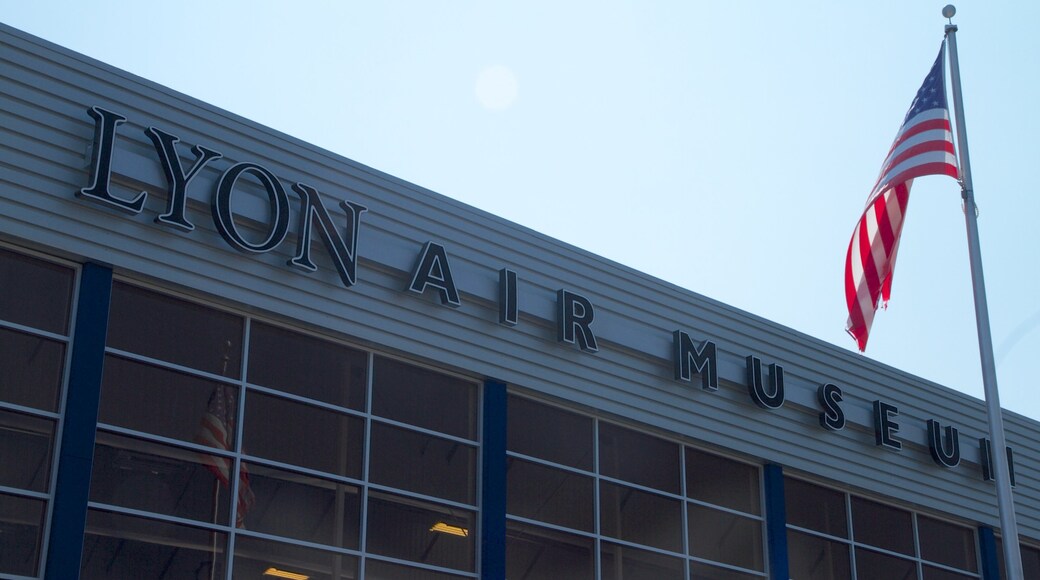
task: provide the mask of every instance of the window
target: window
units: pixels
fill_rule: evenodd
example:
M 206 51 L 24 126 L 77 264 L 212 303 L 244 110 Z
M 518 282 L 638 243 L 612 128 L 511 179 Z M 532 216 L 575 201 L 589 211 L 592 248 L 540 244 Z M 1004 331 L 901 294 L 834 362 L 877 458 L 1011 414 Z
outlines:
M 0 400 L 0 493 L 0 573 L 36 577 L 40 571 L 48 507 L 53 498 L 56 452 L 56 433 L 61 420 L 60 414 L 70 330 L 75 272 L 72 268 L 0 248 Z
M 366 577 L 437 579 L 476 577 L 478 434 L 479 387 L 476 382 L 354 348 L 347 345 L 118 281 L 114 285 L 82 568 L 83 578 L 140 577 L 258 578 L 270 569 L 317 578 L 340 579 Z M 17 510 L 34 517 L 34 505 L 5 505 L 0 495 L 0 513 Z M 24 437 L 9 444 L 28 448 L 41 443 Z M 47 425 L 34 424 L 37 432 L 47 433 Z
M 1020 554 L 1023 566 L 1023 573 L 1025 578 L 1040 578 L 1040 547 L 1029 545 L 1024 543 L 1020 543 Z M 1003 545 L 1001 537 L 996 537 L 996 548 L 998 559 L 998 566 L 1001 580 L 1006 580 L 1005 559 L 1003 553 Z
M 972 528 L 831 489 L 788 476 L 785 480 L 786 507 L 788 518 L 787 540 L 791 578 L 815 580 L 886 578 L 905 580 L 935 580 L 980 578 L 975 535 Z
M 685 579 L 690 578 L 761 578 L 765 576 L 764 537 L 759 468 L 682 444 L 644 431 L 594 418 L 513 394 L 508 397 L 507 442 L 507 577 L 531 580 L 565 578 Z

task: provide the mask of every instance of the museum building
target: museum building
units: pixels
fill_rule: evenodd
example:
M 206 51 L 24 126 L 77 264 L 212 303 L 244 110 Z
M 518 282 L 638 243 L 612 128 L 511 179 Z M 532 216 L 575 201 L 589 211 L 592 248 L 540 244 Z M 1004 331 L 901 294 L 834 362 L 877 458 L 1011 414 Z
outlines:
M 983 402 L 620 265 L 0 24 L 0 544 L 1 579 L 370 579 L 837 580 L 1002 578 L 1000 537 Z M 1004 412 L 1026 578 L 1040 578 L 1040 423 Z

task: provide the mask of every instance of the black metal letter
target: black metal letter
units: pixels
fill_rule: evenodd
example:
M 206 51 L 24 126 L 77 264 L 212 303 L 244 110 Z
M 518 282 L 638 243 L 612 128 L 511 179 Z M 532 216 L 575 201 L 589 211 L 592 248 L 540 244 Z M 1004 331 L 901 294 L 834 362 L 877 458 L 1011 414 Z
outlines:
M 822 411 L 819 415 L 819 423 L 823 428 L 834 431 L 842 430 L 846 424 L 846 419 L 844 413 L 839 404 L 843 399 L 843 393 L 839 387 L 830 383 L 825 383 L 818 388 L 817 393 L 817 399 L 821 407 Z
M 785 403 L 785 395 L 783 375 L 783 368 L 778 364 L 769 364 L 772 392 L 768 393 L 764 387 L 760 359 L 754 356 L 747 356 L 746 360 L 747 370 L 747 383 L 749 394 L 754 403 L 763 409 L 778 409 Z
M 312 272 L 318 269 L 310 258 L 310 246 L 312 226 L 312 219 L 316 217 L 322 239 L 345 287 L 351 287 L 356 281 L 357 246 L 361 213 L 367 212 L 367 207 L 351 202 L 341 202 L 340 206 L 347 214 L 347 224 L 344 238 L 339 236 L 332 218 L 322 202 L 318 192 L 315 188 L 301 183 L 296 183 L 291 188 L 301 197 L 301 204 L 297 248 L 297 253 L 287 264 Z
M 958 430 L 950 425 L 943 428 L 939 422 L 934 420 L 928 420 L 927 425 L 929 437 L 929 450 L 934 461 L 940 466 L 950 468 L 957 466 L 960 461 L 960 452 Z M 945 431 L 945 445 L 943 439 L 943 431 Z
M 159 157 L 168 185 L 166 212 L 156 217 L 155 222 L 191 232 L 195 227 L 185 216 L 186 197 L 186 188 L 203 167 L 211 161 L 223 156 L 218 152 L 196 144 L 190 149 L 197 159 L 187 173 L 185 173 L 175 147 L 180 138 L 151 126 L 145 133 L 151 140 Z
M 599 347 L 590 326 L 594 318 L 594 307 L 587 298 L 561 288 L 557 293 L 557 333 L 558 341 L 572 344 L 577 343 L 581 350 L 588 352 L 597 352 Z
M 675 380 L 685 382 L 691 382 L 694 369 L 700 374 L 702 389 L 712 391 L 718 390 L 717 351 L 715 343 L 706 339 L 698 350 L 694 344 L 690 336 L 681 330 L 676 330 L 673 334 L 673 363 Z
M 277 247 L 286 237 L 288 230 L 289 210 L 287 194 L 278 180 L 269 170 L 255 163 L 240 162 L 228 169 L 220 179 L 212 203 L 212 212 L 217 231 L 227 243 L 236 249 L 245 253 L 264 253 Z M 264 187 L 269 197 L 271 221 L 267 238 L 258 244 L 250 243 L 241 236 L 234 222 L 234 216 L 231 209 L 231 200 L 235 185 L 241 176 L 247 172 L 256 176 Z
M 876 445 L 886 447 L 897 451 L 901 450 L 902 443 L 893 436 L 899 429 L 899 424 L 891 419 L 898 414 L 898 408 L 892 405 L 877 400 L 873 403 L 875 436 Z
M 140 213 L 147 197 L 146 192 L 140 192 L 132 201 L 114 197 L 109 191 L 116 127 L 124 123 L 127 119 L 121 115 L 93 105 L 87 112 L 94 119 L 95 123 L 92 152 L 92 181 L 90 186 L 79 190 L 77 196 L 88 198 L 119 210 L 132 214 Z
M 459 307 L 461 303 L 460 297 L 453 278 L 444 247 L 433 242 L 427 242 L 413 270 L 412 277 L 408 290 L 422 295 L 428 285 L 438 289 L 442 304 L 452 307 Z

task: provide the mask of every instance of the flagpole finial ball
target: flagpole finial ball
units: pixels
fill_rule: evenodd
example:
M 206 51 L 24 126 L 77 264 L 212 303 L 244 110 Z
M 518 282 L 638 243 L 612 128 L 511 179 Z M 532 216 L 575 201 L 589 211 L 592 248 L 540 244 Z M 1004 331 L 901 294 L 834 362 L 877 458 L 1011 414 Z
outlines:
M 945 18 L 949 19 L 953 17 L 956 13 L 956 8 L 951 4 L 945 6 L 942 10 L 942 14 Z

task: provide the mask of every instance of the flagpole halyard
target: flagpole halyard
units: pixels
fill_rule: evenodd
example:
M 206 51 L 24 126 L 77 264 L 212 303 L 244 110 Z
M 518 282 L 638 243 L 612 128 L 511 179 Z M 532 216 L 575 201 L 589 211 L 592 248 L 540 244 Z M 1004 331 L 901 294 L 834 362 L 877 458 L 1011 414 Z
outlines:
M 951 20 L 945 29 L 950 51 L 950 64 L 957 143 L 959 153 L 962 194 L 967 232 L 982 374 L 990 438 L 992 442 L 991 462 L 995 479 L 1007 576 L 1008 580 L 1022 580 L 1023 572 L 1007 454 L 997 382 L 982 264 L 977 219 L 977 209 L 974 199 L 963 107 L 956 40 L 957 26 L 951 23 L 956 10 L 951 4 L 943 8 L 943 16 Z

